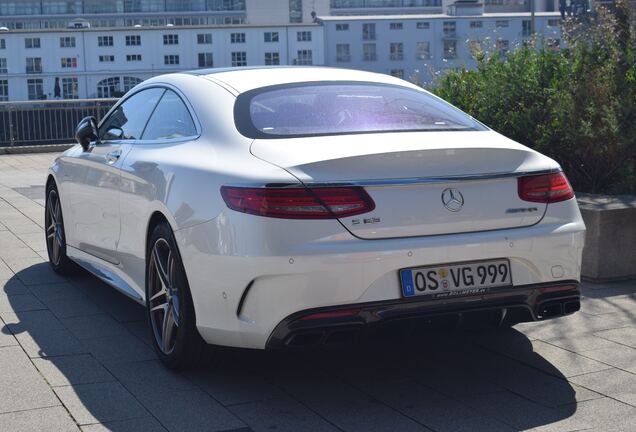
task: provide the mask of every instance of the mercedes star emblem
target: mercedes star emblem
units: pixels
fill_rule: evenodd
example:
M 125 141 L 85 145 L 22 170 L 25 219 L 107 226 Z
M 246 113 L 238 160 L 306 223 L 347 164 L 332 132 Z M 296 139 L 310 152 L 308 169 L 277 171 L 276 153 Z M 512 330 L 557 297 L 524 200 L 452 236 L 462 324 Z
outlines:
M 441 197 L 444 207 L 448 210 L 453 212 L 457 212 L 461 210 L 464 204 L 464 198 L 460 191 L 454 188 L 446 188 L 442 193 Z

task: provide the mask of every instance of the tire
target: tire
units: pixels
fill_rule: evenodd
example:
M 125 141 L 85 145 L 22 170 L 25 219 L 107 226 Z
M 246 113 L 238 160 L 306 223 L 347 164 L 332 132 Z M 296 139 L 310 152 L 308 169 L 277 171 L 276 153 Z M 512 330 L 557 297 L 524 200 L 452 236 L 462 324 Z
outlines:
M 188 368 L 198 365 L 205 343 L 199 334 L 196 328 L 194 307 L 184 267 L 170 226 L 166 222 L 161 222 L 153 229 L 148 246 L 146 265 L 146 302 L 148 317 L 154 349 L 162 362 L 171 369 Z
M 59 193 L 55 182 L 51 181 L 47 186 L 46 190 L 45 213 L 45 237 L 50 265 L 55 272 L 61 274 L 66 274 L 70 272 L 75 268 L 72 261 L 68 257 L 66 253 L 66 242 L 64 225 Z

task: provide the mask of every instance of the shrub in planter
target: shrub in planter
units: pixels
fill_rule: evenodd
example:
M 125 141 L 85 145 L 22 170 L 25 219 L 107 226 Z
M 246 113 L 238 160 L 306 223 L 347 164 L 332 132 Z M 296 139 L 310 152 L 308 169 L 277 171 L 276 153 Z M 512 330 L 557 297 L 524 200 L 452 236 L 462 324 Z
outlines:
M 477 70 L 452 71 L 443 76 L 432 90 L 437 94 L 503 134 L 555 158 L 563 167 L 577 191 L 596 193 L 636 193 L 636 55 L 633 29 L 630 24 L 629 13 L 625 0 L 617 0 L 614 12 L 599 7 L 593 16 L 570 18 L 564 23 L 564 35 L 568 47 L 558 52 L 545 47 L 541 40 L 535 41 L 539 48 L 521 48 L 502 58 L 499 54 L 489 55 L 477 50 L 475 54 L 478 61 Z

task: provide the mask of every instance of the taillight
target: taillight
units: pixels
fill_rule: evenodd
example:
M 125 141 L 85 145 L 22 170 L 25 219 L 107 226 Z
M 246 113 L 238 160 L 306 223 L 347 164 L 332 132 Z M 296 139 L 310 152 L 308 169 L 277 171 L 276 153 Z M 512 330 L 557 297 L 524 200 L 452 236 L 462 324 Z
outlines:
M 520 198 L 525 201 L 544 203 L 553 203 L 567 200 L 574 197 L 574 193 L 572 188 L 563 172 L 550 173 L 550 174 L 526 176 L 518 178 L 518 193 Z
M 258 188 L 223 186 L 221 190 L 222 197 L 229 208 L 241 212 L 267 217 L 297 219 L 327 219 L 351 216 L 372 211 L 375 207 L 374 202 L 362 187 L 320 187 L 308 189 L 304 188 Z
M 361 309 L 347 309 L 331 311 L 320 312 L 304 316 L 305 317 L 300 318 L 301 321 L 314 320 L 324 319 L 339 318 L 343 318 L 357 316 L 361 311 Z

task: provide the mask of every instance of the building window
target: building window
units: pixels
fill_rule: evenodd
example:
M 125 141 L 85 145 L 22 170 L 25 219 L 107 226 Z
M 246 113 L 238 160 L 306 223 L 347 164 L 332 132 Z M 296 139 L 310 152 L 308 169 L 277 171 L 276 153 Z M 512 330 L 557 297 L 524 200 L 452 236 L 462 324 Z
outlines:
M 76 42 L 75 37 L 60 37 L 60 46 L 61 48 L 74 47 L 76 46 Z
M 238 43 L 245 43 L 246 41 L 246 37 L 245 33 L 231 33 L 231 43 L 235 44 Z
M 264 35 L 264 42 L 279 42 L 279 33 L 277 32 L 265 32 Z
M 8 73 L 7 63 L 7 59 L 5 58 L 0 58 L 0 73 L 4 74 Z
M 374 43 L 364 43 L 363 46 L 363 61 L 376 61 L 377 59 L 377 55 L 376 44 Z
M 393 30 L 402 30 L 403 28 L 403 23 L 399 22 L 391 22 L 390 25 L 390 29 Z
M 508 54 L 509 48 L 509 42 L 508 40 L 498 39 L 496 42 L 496 48 L 498 52 L 500 57 L 504 57 Z
M 264 55 L 264 64 L 267 65 L 280 65 L 280 56 L 278 52 L 266 52 Z
M 99 62 L 104 63 L 111 63 L 115 61 L 115 59 L 114 55 L 100 55 L 99 58 Z
M 363 24 L 362 33 L 363 40 L 375 40 L 376 38 L 375 24 L 373 23 L 365 23 L 367 24 Z
M 212 44 L 212 34 L 210 33 L 207 33 L 203 34 L 197 34 L 197 44 Z
M 445 36 L 454 36 L 456 32 L 456 23 L 453 21 L 444 21 L 443 24 L 443 32 Z
M 43 83 L 43 79 L 27 79 L 28 95 L 28 100 L 39 100 L 44 99 Z
M 428 22 L 417 22 L 416 27 L 418 29 L 430 29 L 430 23 Z
M 390 59 L 393 60 L 403 60 L 404 56 L 403 51 L 403 43 L 390 43 Z
M 142 61 L 142 55 L 140 54 L 130 54 L 126 55 L 126 61 L 129 62 L 135 62 Z
M 6 49 L 6 43 L 5 39 L 0 39 L 0 49 Z
M 431 59 L 430 58 L 430 42 L 426 41 L 422 42 L 417 42 L 416 47 L 416 59 L 421 60 Z
M 0 101 L 7 101 L 9 100 L 8 87 L 8 80 L 0 80 Z
M 126 46 L 140 46 L 141 44 L 141 36 L 139 35 L 126 35 L 125 38 L 125 42 Z
M 97 94 L 98 98 L 107 98 L 121 96 L 120 83 L 120 77 L 110 77 L 112 78 L 107 78 L 101 81 L 97 84 Z
M 391 69 L 390 71 L 390 75 L 402 79 L 404 79 L 404 70 L 402 69 Z
M 548 19 L 547 24 L 550 27 L 558 27 L 562 24 L 561 23 L 560 19 Z
M 303 18 L 303 10 L 302 8 L 303 4 L 303 0 L 289 0 L 289 19 L 290 23 L 301 23 Z
M 26 58 L 26 73 L 41 73 L 42 71 L 42 59 L 40 58 Z
M 180 63 L 179 55 L 165 55 L 164 58 L 164 64 L 167 65 L 179 65 Z
M 312 50 L 299 50 L 297 51 L 297 55 L 296 64 L 299 65 L 312 65 L 313 63 L 313 55 Z
M 509 27 L 509 21 L 507 20 L 497 20 L 496 23 L 496 27 L 499 28 L 505 28 Z
M 349 29 L 349 24 L 347 23 L 343 23 L 345 24 L 336 24 L 336 31 L 348 31 Z
M 483 28 L 483 22 L 481 21 L 470 21 L 470 28 Z
M 32 48 L 40 48 L 41 46 L 40 42 L 40 38 L 25 38 L 25 48 L 29 49 Z
M 532 27 L 531 20 L 523 20 L 522 23 L 522 36 L 524 37 L 528 37 L 532 35 Z
M 78 78 L 74 77 L 69 78 L 62 78 L 62 95 L 63 99 L 79 99 L 78 90 Z
M 301 42 L 305 42 L 313 40 L 312 39 L 312 35 L 311 31 L 300 31 L 298 32 L 297 33 L 297 41 Z
M 139 78 L 127 76 L 123 76 L 123 89 L 124 93 L 128 92 L 130 90 L 134 87 L 142 82 L 143 80 Z
M 71 58 L 61 58 L 61 68 L 76 68 L 77 66 L 77 60 L 76 56 Z
M 546 48 L 551 51 L 555 51 L 560 49 L 560 39 L 556 38 L 547 38 L 546 41 Z
M 348 44 L 336 44 L 336 61 L 339 62 L 348 62 L 351 60 L 350 51 L 350 45 Z
M 444 40 L 443 43 L 443 58 L 446 59 L 455 59 L 457 56 L 457 41 L 455 40 Z
M 247 66 L 246 52 L 242 51 L 240 52 L 232 52 L 231 55 L 231 65 L 234 66 Z
M 213 54 L 211 53 L 199 53 L 198 56 L 198 66 L 201 68 L 210 68 L 214 66 L 213 63 Z
M 107 46 L 113 46 L 114 44 L 113 40 L 113 36 L 98 36 L 98 46 L 102 47 Z
M 176 45 L 179 43 L 179 39 L 178 34 L 167 34 L 163 35 L 163 44 L 166 45 Z

